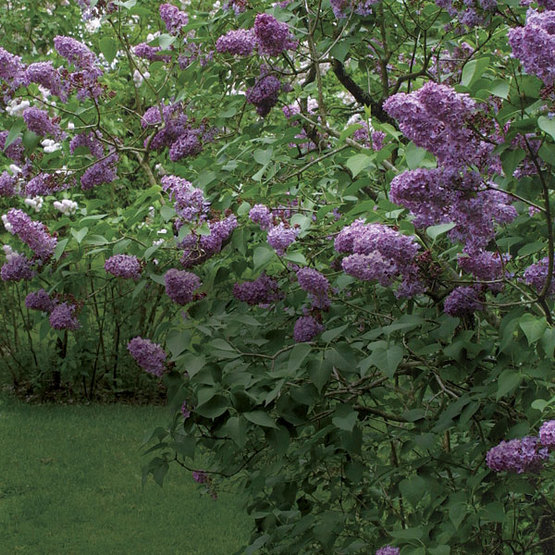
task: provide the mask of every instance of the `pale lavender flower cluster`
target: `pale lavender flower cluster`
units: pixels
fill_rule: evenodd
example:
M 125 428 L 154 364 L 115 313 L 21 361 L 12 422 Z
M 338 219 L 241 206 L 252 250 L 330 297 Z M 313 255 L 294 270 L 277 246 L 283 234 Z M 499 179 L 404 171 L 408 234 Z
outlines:
M 247 0 L 227 0 L 222 6 L 224 10 L 233 10 L 236 16 L 238 15 L 246 10 L 247 6 Z
M 237 30 L 231 30 L 217 39 L 216 44 L 216 51 L 220 53 L 227 53 L 240 56 L 249 56 L 254 51 L 255 45 L 255 37 L 252 29 L 239 29 Z
M 6 262 L 2 267 L 0 271 L 0 276 L 3 281 L 16 281 L 29 280 L 33 278 L 34 274 L 31 261 L 24 254 L 14 253 L 8 257 Z
M 352 13 L 362 16 L 369 16 L 372 12 L 372 5 L 376 4 L 379 0 L 330 0 L 331 5 L 335 16 L 338 19 L 343 19 L 347 17 Z
M 538 76 L 547 85 L 552 85 L 555 81 L 555 10 L 552 9 L 548 11 L 538 12 L 529 9 L 524 27 L 510 29 L 508 33 L 509 43 L 513 51 L 513 56 L 521 61 L 526 72 Z
M 50 324 L 53 329 L 58 329 L 77 330 L 80 326 L 79 322 L 76 316 L 77 307 L 74 303 L 63 302 L 55 306 L 50 313 L 49 320 Z
M 325 309 L 329 308 L 329 300 L 328 296 L 329 286 L 329 281 L 323 274 L 316 270 L 311 268 L 301 268 L 296 273 L 299 286 L 305 291 L 309 293 L 309 297 L 314 308 Z
M 254 31 L 259 51 L 261 55 L 276 56 L 287 50 L 292 50 L 297 47 L 297 43 L 291 33 L 287 24 L 279 21 L 270 14 L 260 13 L 255 17 L 254 27 Z
M 469 315 L 484 308 L 483 302 L 480 299 L 480 291 L 473 287 L 463 286 L 454 289 L 444 300 L 444 312 L 455 317 Z
M 281 222 L 277 225 L 275 225 L 268 231 L 267 240 L 269 244 L 276 252 L 280 256 L 284 255 L 286 250 L 295 240 L 298 234 L 298 230 L 291 227 L 287 224 Z
M 165 275 L 165 289 L 168 296 L 175 302 L 180 305 L 184 305 L 194 300 L 194 293 L 201 285 L 201 281 L 199 277 L 192 273 L 175 269 L 169 269 Z
M 115 166 L 118 160 L 118 154 L 112 153 L 86 169 L 82 176 L 80 181 L 82 190 L 88 190 L 93 188 L 96 186 L 114 181 L 117 177 L 116 168 Z
M 375 555 L 400 555 L 400 549 L 395 547 L 389 546 L 384 546 L 376 551 Z
M 141 264 L 137 257 L 132 255 L 117 254 L 110 257 L 106 260 L 104 265 L 105 271 L 117 277 L 128 279 L 139 279 L 142 271 Z
M 278 102 L 279 93 L 282 87 L 281 83 L 277 77 L 267 73 L 267 69 L 263 66 L 260 77 L 256 81 L 253 87 L 249 88 L 246 93 L 246 101 L 255 106 L 256 111 L 260 116 L 265 117 Z
M 525 283 L 532 287 L 538 294 L 542 291 L 547 280 L 548 274 L 548 257 L 545 257 L 538 262 L 529 266 L 524 272 L 523 277 Z M 551 297 L 555 296 L 555 275 L 552 274 L 551 282 L 548 290 L 547 295 Z
M 358 114 L 348 120 L 348 124 L 358 124 L 362 126 L 353 133 L 353 139 L 364 144 L 367 148 L 371 148 L 377 152 L 383 148 L 383 142 L 386 136 L 384 132 L 380 131 L 376 131 L 370 128 L 367 121 L 363 120 L 361 116 Z
M 208 211 L 209 203 L 207 202 L 201 189 L 193 187 L 191 183 L 185 179 L 172 175 L 162 176 L 161 182 L 163 189 L 174 203 L 174 207 L 179 217 L 184 221 L 188 222 L 205 217 Z
M 13 208 L 9 210 L 5 217 L 10 226 L 10 232 L 17 235 L 25 243 L 30 247 L 38 258 L 44 261 L 52 255 L 57 243 L 57 239 L 49 234 L 46 227 L 43 223 L 34 221 L 22 210 Z
M 296 322 L 294 326 L 293 335 L 295 342 L 310 342 L 325 329 L 323 325 L 316 320 L 313 316 L 301 316 Z
M 377 281 L 383 286 L 390 286 L 399 276 L 404 279 L 400 293 L 403 297 L 410 293 L 421 292 L 423 285 L 419 285 L 418 272 L 415 259 L 419 250 L 419 246 L 414 237 L 404 235 L 386 226 L 379 224 L 366 224 L 361 220 L 357 220 L 343 229 L 335 238 L 334 245 L 336 251 L 342 253 L 352 253 L 342 259 L 342 267 L 345 272 L 363 281 Z
M 198 235 L 193 232 L 186 236 L 179 245 L 184 251 L 180 261 L 184 268 L 189 268 L 199 264 L 205 261 L 222 250 L 224 242 L 228 240 L 234 230 L 237 226 L 237 219 L 233 214 L 224 219 L 219 221 L 212 221 L 208 223 L 209 233 L 206 235 Z
M 61 76 L 57 69 L 53 66 L 52 62 L 48 62 L 39 62 L 30 64 L 26 69 L 24 78 L 26 86 L 32 83 L 39 84 L 49 90 L 51 94 L 58 96 L 64 101 L 68 99 L 62 83 Z
M 539 438 L 530 436 L 519 439 L 515 439 L 507 442 L 503 441 L 498 445 L 489 450 L 486 456 L 486 462 L 489 468 L 497 472 L 504 471 L 514 472 L 519 474 L 527 472 L 536 472 L 541 470 L 543 461 L 549 457 L 549 453 L 547 447 L 542 447 Z
M 472 132 L 466 125 L 476 108 L 476 102 L 467 94 L 462 94 L 447 86 L 429 82 L 420 89 L 409 94 L 399 93 L 389 97 L 383 105 L 388 114 L 398 120 L 401 131 L 418 146 L 427 149 L 435 155 L 440 163 L 445 164 L 458 168 L 472 162 L 476 157 L 478 146 Z
M 164 21 L 167 30 L 169 34 L 177 35 L 180 33 L 182 28 L 188 24 L 188 17 L 186 13 L 181 11 L 175 6 L 171 4 L 165 3 L 160 6 L 159 11 L 161 19 Z
M 555 450 L 555 420 L 551 420 L 543 423 L 539 430 L 539 439 L 541 444 L 551 450 Z
M 23 113 L 23 118 L 29 130 L 41 136 L 47 135 L 49 134 L 59 138 L 62 134 L 61 130 L 58 124 L 51 120 L 47 112 L 35 107 L 28 107 Z
M 462 3 L 451 0 L 436 0 L 436 4 L 440 7 L 446 10 L 453 19 L 457 18 L 461 25 L 456 30 L 461 34 L 465 31 L 463 26 L 473 28 L 479 25 L 483 26 L 487 25 L 491 14 L 497 8 L 497 0 L 466 0 Z
M 139 336 L 130 340 L 127 346 L 129 352 L 136 362 L 140 366 L 146 371 L 159 377 L 163 375 L 165 368 L 166 354 L 160 345 L 153 342 L 148 339 L 144 339 Z
M 16 138 L 6 149 L 5 145 L 9 132 L 9 131 L 0 131 L 0 150 L 9 158 L 18 163 L 22 163 L 24 159 L 24 148 L 21 137 Z
M 43 288 L 38 290 L 30 293 L 26 296 L 25 301 L 25 305 L 27 308 L 44 312 L 51 312 L 54 308 L 56 303 L 52 300 L 47 292 Z
M 237 299 L 250 305 L 260 305 L 265 307 L 275 302 L 279 301 L 282 297 L 277 281 L 269 277 L 263 273 L 256 280 L 240 283 L 236 283 L 233 288 L 233 294 Z

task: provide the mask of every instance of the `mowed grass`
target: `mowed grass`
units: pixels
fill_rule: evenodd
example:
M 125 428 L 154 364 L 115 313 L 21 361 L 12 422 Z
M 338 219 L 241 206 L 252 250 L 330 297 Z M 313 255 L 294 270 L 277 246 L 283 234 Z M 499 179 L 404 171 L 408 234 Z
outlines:
M 238 493 L 220 492 L 217 501 L 203 494 L 187 472 L 172 465 L 162 489 L 150 479 L 143 489 L 141 481 L 141 467 L 144 462 L 140 448 L 144 433 L 167 421 L 164 407 L 105 405 L 77 406 L 43 405 L 27 405 L 16 400 L 0 398 L 0 553 L 74 553 L 163 554 L 168 553 L 213 555 L 234 553 L 248 543 L 249 523 Z

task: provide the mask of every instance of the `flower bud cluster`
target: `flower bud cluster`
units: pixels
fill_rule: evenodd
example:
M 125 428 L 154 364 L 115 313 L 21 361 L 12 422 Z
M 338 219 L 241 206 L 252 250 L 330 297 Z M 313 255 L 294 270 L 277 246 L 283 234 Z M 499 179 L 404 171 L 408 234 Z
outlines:
M 167 356 L 161 346 L 149 340 L 139 336 L 130 340 L 127 347 L 130 354 L 141 367 L 146 371 L 161 378 L 165 370 L 165 363 Z

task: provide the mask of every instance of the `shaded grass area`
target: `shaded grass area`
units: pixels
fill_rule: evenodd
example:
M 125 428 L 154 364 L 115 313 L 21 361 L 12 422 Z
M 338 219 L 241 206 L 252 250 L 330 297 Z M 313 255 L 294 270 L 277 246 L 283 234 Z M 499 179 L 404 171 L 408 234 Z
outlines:
M 149 480 L 143 489 L 141 482 L 141 467 L 143 463 L 140 446 L 145 433 L 166 421 L 165 408 L 148 406 L 97 405 L 85 406 L 27 405 L 15 400 L 0 398 L 0 553 L 129 553 L 232 554 L 248 542 L 249 522 L 238 495 L 220 491 L 217 502 L 205 494 L 186 472 L 172 465 L 162 489 Z

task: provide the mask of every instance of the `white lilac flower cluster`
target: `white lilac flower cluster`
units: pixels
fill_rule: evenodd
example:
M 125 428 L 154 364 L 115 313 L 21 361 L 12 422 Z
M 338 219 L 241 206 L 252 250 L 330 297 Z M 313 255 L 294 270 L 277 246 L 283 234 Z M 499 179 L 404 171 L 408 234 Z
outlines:
M 56 201 L 52 204 L 58 211 L 65 215 L 69 216 L 75 214 L 78 208 L 78 203 L 74 201 L 68 199 L 64 199 L 61 201 Z

